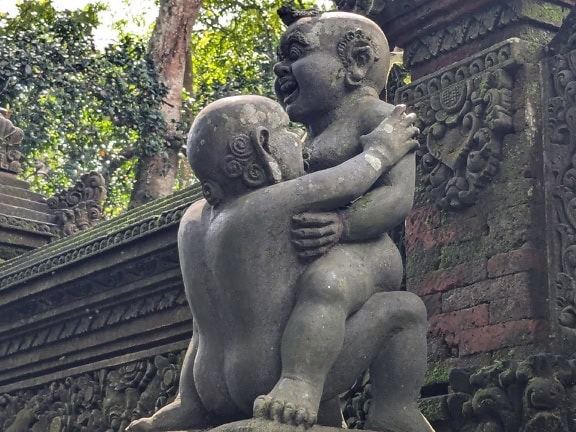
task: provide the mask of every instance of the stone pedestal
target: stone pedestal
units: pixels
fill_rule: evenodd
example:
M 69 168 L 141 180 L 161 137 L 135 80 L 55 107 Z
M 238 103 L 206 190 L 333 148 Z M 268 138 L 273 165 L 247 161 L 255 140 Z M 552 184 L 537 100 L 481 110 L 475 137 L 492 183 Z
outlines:
M 15 178 L 20 168 L 19 160 L 20 156 L 18 149 L 22 141 L 23 133 L 19 128 L 14 127 L 8 119 L 0 115 L 0 262 L 20 255 L 28 250 L 41 246 L 49 242 L 56 234 L 55 216 L 51 213 L 44 197 L 29 190 L 29 183 Z

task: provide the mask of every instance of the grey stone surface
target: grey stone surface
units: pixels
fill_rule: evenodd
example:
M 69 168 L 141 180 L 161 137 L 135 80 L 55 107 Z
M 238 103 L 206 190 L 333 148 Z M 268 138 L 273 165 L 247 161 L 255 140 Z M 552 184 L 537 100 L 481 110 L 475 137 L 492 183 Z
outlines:
M 412 205 L 414 178 L 415 115 L 381 101 L 378 96 L 385 85 L 390 55 L 385 36 L 374 23 L 360 16 L 343 13 L 328 13 L 296 20 L 281 39 L 279 63 L 275 66 L 277 94 L 291 120 L 304 123 L 309 131 L 304 148 L 308 172 L 304 173 L 304 161 L 297 138 L 287 130 L 288 119 L 276 103 L 258 96 L 228 98 L 209 105 L 196 118 L 188 138 L 188 158 L 203 188 L 206 201 L 193 204 L 182 218 L 179 234 L 179 248 L 184 282 L 196 327 L 183 367 L 178 398 L 151 417 L 133 422 L 131 431 L 152 431 L 222 423 L 253 416 L 270 420 L 261 424 L 271 427 L 271 418 L 289 424 L 341 426 L 337 396 L 348 389 L 366 368 L 371 368 L 374 395 L 367 425 L 381 431 L 423 432 L 431 429 L 418 410 L 415 400 L 422 382 L 426 363 L 426 314 L 422 301 L 411 293 L 397 292 L 403 272 L 399 252 L 386 233 L 403 220 Z

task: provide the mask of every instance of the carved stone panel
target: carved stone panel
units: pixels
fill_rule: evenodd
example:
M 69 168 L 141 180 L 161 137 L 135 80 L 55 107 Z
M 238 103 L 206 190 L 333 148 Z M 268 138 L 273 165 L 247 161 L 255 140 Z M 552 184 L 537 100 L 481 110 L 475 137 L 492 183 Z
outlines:
M 451 418 L 451 423 L 458 431 L 530 432 L 576 432 L 575 404 L 576 400 L 576 362 L 563 357 L 547 354 L 533 355 L 519 363 L 506 361 L 495 363 L 476 371 L 457 369 L 451 370 L 450 383 L 453 391 L 447 398 L 447 408 Z
M 43 386 L 0 395 L 0 430 L 19 432 L 23 431 L 42 432 L 51 431 L 74 432 L 123 432 L 133 419 L 151 415 L 154 411 L 172 401 L 176 395 L 183 352 L 175 352 L 135 361 L 111 368 L 98 370 L 57 380 Z
M 417 81 L 397 91 L 396 103 L 405 103 L 418 114 L 420 128 L 422 132 L 423 150 L 421 165 L 424 175 L 423 180 L 427 189 L 442 209 L 460 209 L 476 204 L 479 195 L 490 183 L 499 170 L 504 136 L 513 131 L 512 116 L 512 94 L 514 69 L 520 65 L 519 54 L 524 44 L 517 39 L 511 39 Z
M 576 45 L 573 32 L 574 16 L 571 16 L 553 44 L 554 55 L 544 62 L 545 93 L 543 102 L 546 108 L 545 117 L 544 145 L 548 228 L 549 280 L 551 291 L 551 298 L 555 300 L 552 306 L 553 322 L 558 329 L 557 346 L 560 351 L 569 350 L 573 353 L 576 340 Z
M 0 113 L 0 171 L 5 171 L 17 174 L 20 170 L 20 164 L 21 152 L 19 151 L 24 135 L 22 130 L 16 127 Z
M 75 186 L 67 190 L 61 192 L 48 199 L 48 206 L 54 211 L 58 218 L 59 225 L 64 236 L 70 235 L 88 228 L 95 225 L 101 218 L 103 214 L 102 203 L 106 196 L 106 192 L 105 181 L 102 175 L 96 172 L 92 172 L 82 176 Z

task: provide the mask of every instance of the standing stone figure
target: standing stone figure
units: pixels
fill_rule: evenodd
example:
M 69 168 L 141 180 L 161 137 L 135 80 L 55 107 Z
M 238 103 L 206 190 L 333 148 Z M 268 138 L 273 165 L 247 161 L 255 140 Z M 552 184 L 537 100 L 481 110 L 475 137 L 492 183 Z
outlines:
M 374 396 L 366 424 L 368 429 L 399 432 L 422 432 L 431 430 L 415 404 L 426 366 L 426 311 L 420 299 L 411 293 L 394 291 L 399 288 L 403 270 L 399 252 L 386 233 L 403 220 L 412 205 L 414 180 L 415 117 L 378 99 L 385 84 L 389 54 L 386 39 L 376 24 L 360 16 L 344 13 L 329 13 L 300 19 L 291 25 L 281 40 L 281 61 L 276 66 L 276 91 L 291 120 L 302 122 L 309 128 L 305 151 L 309 173 L 304 175 L 301 147 L 294 135 L 287 131 L 288 120 L 279 105 L 259 96 L 231 98 L 212 103 L 196 118 L 188 139 L 189 161 L 202 184 L 206 200 L 192 204 L 182 220 L 179 233 L 180 260 L 187 294 L 194 319 L 194 334 L 183 365 L 178 398 L 150 418 L 134 421 L 128 429 L 136 432 L 177 430 L 219 424 L 253 416 L 294 425 L 340 425 L 338 395 L 349 388 L 365 369 L 370 368 Z

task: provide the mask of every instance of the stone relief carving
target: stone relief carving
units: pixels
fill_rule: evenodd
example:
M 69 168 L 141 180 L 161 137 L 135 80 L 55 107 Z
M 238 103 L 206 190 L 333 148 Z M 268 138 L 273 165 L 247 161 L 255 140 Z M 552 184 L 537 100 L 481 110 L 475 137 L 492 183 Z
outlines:
M 407 45 L 404 52 L 404 60 L 406 67 L 411 68 L 434 58 L 442 54 L 452 51 L 465 44 L 483 37 L 488 34 L 519 20 L 519 15 L 515 4 L 506 2 L 496 2 L 489 8 L 482 12 L 467 16 L 451 24 L 426 35 Z
M 138 318 L 152 313 L 174 308 L 186 304 L 186 299 L 182 287 L 179 285 L 165 291 L 130 301 L 101 308 L 87 308 L 82 315 L 30 331 L 0 342 L 0 356 L 5 356 L 33 349 L 54 342 L 68 339 L 98 330 L 106 327 Z
M 456 430 L 480 432 L 486 431 L 497 432 L 576 432 L 576 361 L 549 354 L 532 355 L 522 362 L 499 362 L 474 372 L 457 368 L 451 372 L 450 384 L 454 392 L 447 397 L 447 406 Z
M 67 190 L 61 192 L 48 199 L 47 203 L 57 216 L 60 227 L 64 236 L 71 235 L 95 225 L 102 218 L 103 214 L 102 203 L 106 197 L 106 192 L 105 181 L 102 175 L 96 172 L 92 172 L 82 176 L 75 186 Z
M 57 236 L 53 225 L 40 222 L 30 221 L 25 219 L 3 215 L 0 215 L 0 226 L 8 228 L 37 233 L 42 233 L 51 236 Z
M 71 432 L 123 432 L 132 419 L 150 414 L 173 399 L 176 394 L 183 352 L 175 352 L 129 363 L 114 368 L 95 371 L 55 381 L 37 388 L 22 390 L 14 393 L 0 394 L 0 430 L 11 432 L 44 432 L 48 431 Z
M 547 190 L 552 206 L 549 207 L 549 215 L 554 233 L 551 237 L 551 281 L 555 282 L 556 310 L 557 321 L 561 328 L 576 337 L 576 215 L 575 211 L 576 195 L 576 146 L 575 142 L 576 122 L 576 54 L 573 36 L 566 41 L 561 41 L 561 52 L 547 60 L 548 86 L 544 102 L 547 106 L 546 115 L 546 127 L 544 143 L 546 158 Z M 558 35 L 560 39 L 566 35 L 564 30 Z M 571 22 L 574 18 L 572 14 L 567 22 Z
M 20 162 L 21 154 L 19 150 L 24 136 L 23 131 L 19 128 L 15 127 L 12 122 L 0 114 L 0 171 L 6 171 L 17 174 L 20 170 Z
M 408 103 L 417 113 L 424 143 L 421 161 L 424 184 L 442 209 L 459 209 L 472 205 L 477 201 L 479 193 L 486 188 L 499 170 L 504 136 L 512 131 L 512 96 L 513 80 L 512 69 L 518 64 L 514 58 L 514 47 L 518 40 L 509 40 L 462 62 L 398 90 L 396 102 Z

